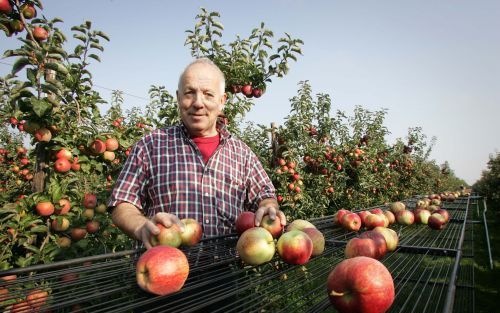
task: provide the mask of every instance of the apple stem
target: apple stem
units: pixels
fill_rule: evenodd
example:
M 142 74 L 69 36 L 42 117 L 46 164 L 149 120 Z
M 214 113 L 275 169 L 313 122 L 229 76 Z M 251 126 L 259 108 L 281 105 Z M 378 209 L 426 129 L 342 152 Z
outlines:
M 331 296 L 344 296 L 345 294 L 345 292 L 339 293 L 334 290 L 333 289 L 330 293 Z

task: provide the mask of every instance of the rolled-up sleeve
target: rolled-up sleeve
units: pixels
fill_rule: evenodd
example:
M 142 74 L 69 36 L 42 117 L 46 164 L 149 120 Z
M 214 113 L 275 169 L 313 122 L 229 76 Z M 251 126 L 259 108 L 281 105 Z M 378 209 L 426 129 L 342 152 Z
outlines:
M 145 155 L 146 157 L 144 142 L 140 140 L 134 147 L 126 160 L 113 189 L 110 197 L 108 201 L 108 207 L 114 207 L 120 203 L 125 202 L 131 203 L 141 210 L 144 210 L 144 206 L 147 195 L 146 187 L 148 183 L 148 173 L 147 162 L 145 162 Z

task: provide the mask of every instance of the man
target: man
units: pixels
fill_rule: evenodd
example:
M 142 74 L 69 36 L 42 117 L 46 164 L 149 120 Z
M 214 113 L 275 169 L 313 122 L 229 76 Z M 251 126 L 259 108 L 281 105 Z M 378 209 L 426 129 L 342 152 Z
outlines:
M 150 237 L 160 232 L 156 224 L 161 222 L 166 228 L 176 223 L 183 231 L 183 226 L 179 219 L 191 217 L 201 223 L 206 237 L 234 232 L 235 219 L 244 210 L 256 210 L 255 225 L 259 225 L 263 216 L 268 214 L 272 220 L 279 216 L 282 224 L 286 225 L 286 218 L 279 208 L 275 195 L 274 187 L 255 154 L 241 141 L 233 137 L 217 120 L 222 111 L 226 100 L 224 75 L 216 65 L 208 59 L 198 59 L 186 67 L 179 79 L 177 98 L 182 124 L 154 131 L 140 140 L 134 147 L 120 174 L 107 206 L 113 207 L 112 216 L 113 222 L 131 237 L 143 241 L 146 248 L 151 248 Z

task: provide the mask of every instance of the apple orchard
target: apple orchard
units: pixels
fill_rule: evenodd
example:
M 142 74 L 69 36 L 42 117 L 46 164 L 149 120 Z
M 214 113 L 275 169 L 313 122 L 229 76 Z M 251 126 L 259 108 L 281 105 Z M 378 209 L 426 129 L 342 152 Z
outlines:
M 150 86 L 150 103 L 143 109 L 135 107 L 125 112 L 122 108 L 123 100 L 121 91 L 114 91 L 109 110 L 101 113 L 102 104 L 106 103 L 94 88 L 89 65 L 99 62 L 110 39 L 104 32 L 94 29 L 90 21 L 71 27 L 71 34 L 64 34 L 58 27 L 63 22 L 60 18 L 44 19 L 40 1 L 0 0 L 0 27 L 3 31 L 2 40 L 12 40 L 18 43 L 17 49 L 4 51 L 4 57 L 13 64 L 11 73 L 0 78 L 0 114 L 2 122 L 0 134 L 0 269 L 20 267 L 132 248 L 132 242 L 113 225 L 105 204 L 114 182 L 133 144 L 141 137 L 154 129 L 179 123 L 175 99 L 164 86 Z M 186 44 L 192 57 L 207 57 L 213 60 L 226 75 L 228 99 L 223 118 L 231 132 L 246 142 L 258 156 L 276 187 L 278 200 L 289 220 L 330 215 L 342 209 L 361 208 L 404 199 L 417 194 L 426 194 L 458 189 L 464 182 L 454 176 L 452 170 L 428 159 L 433 141 L 428 142 L 420 128 L 409 128 L 406 138 L 390 143 L 385 140 L 389 130 L 383 125 L 387 111 L 369 111 L 359 106 L 350 114 L 333 110 L 330 95 L 313 93 L 312 86 L 306 81 L 299 83 L 297 93 L 290 101 L 291 110 L 282 125 L 272 127 L 253 123 L 241 124 L 245 116 L 272 85 L 272 79 L 284 78 L 295 61 L 299 63 L 303 41 L 287 34 L 278 39 L 262 22 L 245 38 L 239 37 L 232 41 L 223 40 L 223 27 L 218 13 L 201 10 L 195 18 L 195 27 L 187 32 Z

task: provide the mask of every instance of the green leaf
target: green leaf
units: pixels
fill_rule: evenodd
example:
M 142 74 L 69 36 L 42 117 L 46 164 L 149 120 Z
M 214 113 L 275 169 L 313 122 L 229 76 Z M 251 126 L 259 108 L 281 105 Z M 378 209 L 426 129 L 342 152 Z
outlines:
M 15 74 L 21 70 L 27 65 L 30 64 L 29 59 L 27 58 L 19 58 L 14 64 L 12 70 L 12 74 Z
M 277 54 L 273 54 L 275 55 L 271 55 L 269 59 L 269 61 L 271 61 L 275 59 L 281 57 Z
M 47 232 L 47 228 L 48 229 L 46 225 L 40 225 L 33 227 L 29 230 L 32 232 L 39 233 L 43 233 Z
M 37 99 L 37 98 L 34 97 L 30 98 L 33 110 L 38 117 L 42 117 L 47 113 L 51 111 L 52 107 L 52 105 L 46 101 Z
M 90 46 L 92 48 L 99 49 L 97 50 L 104 51 L 104 48 L 100 45 L 96 43 L 91 43 Z
M 212 23 L 214 27 L 216 27 L 222 30 L 224 29 L 223 25 L 219 22 L 217 21 L 213 21 Z
M 74 34 L 73 37 L 79 40 L 80 40 L 85 43 L 87 39 L 85 36 L 78 34 Z
M 66 75 L 69 73 L 68 70 L 63 64 L 59 63 L 54 63 L 54 62 L 52 63 L 46 63 L 45 66 L 48 70 L 49 69 L 53 70 L 61 74 Z
M 58 95 L 60 95 L 60 90 L 58 88 L 51 84 L 42 84 L 41 87 L 42 91 L 48 94 L 52 93 Z
M 101 62 L 100 58 L 96 55 L 94 54 L 89 54 L 88 57 L 96 60 L 99 62 Z
M 34 86 L 36 83 L 36 70 L 32 69 L 33 68 L 29 68 L 26 70 L 27 78 Z
M 74 26 L 70 29 L 73 31 L 78 31 L 83 33 L 86 34 L 86 32 L 87 32 L 85 28 L 81 26 Z
M 98 36 L 106 40 L 106 41 L 110 41 L 110 39 L 108 35 L 101 31 L 97 31 L 96 34 Z
M 88 29 L 90 29 L 92 24 L 92 22 L 87 20 L 86 22 L 85 20 L 85 27 Z
M 56 24 L 54 23 L 65 22 L 60 18 L 57 17 L 53 19 L 52 18 L 51 23 Z
M 28 244 L 24 244 L 24 246 L 26 249 L 38 254 L 39 252 L 40 254 L 40 251 L 38 247 Z

